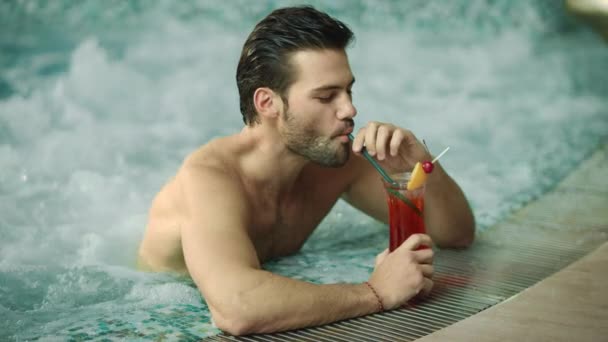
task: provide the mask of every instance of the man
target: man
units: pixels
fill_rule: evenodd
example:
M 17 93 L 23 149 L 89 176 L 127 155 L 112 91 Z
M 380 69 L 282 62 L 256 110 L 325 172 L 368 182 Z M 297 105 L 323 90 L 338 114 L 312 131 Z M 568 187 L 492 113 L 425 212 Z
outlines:
M 429 235 L 413 235 L 391 254 L 385 251 L 376 258 L 376 266 L 366 284 L 313 284 L 276 275 L 262 269 L 262 262 L 297 252 L 339 198 L 379 220 L 386 222 L 388 214 L 383 186 L 376 171 L 360 154 L 363 145 L 390 172 L 410 170 L 416 162 L 432 158 L 411 132 L 389 124 L 371 122 L 359 129 L 351 146 L 347 135 L 353 131 L 356 110 L 352 103 L 352 88 L 354 81 L 345 50 L 354 35 L 344 24 L 310 7 L 295 7 L 275 10 L 258 24 L 245 42 L 237 70 L 240 104 L 245 126 L 240 133 L 211 141 L 187 157 L 177 174 L 160 192 L 152 204 L 146 233 L 140 248 L 140 263 L 145 269 L 181 271 L 190 275 L 200 290 L 218 327 L 232 334 L 265 333 L 318 325 L 398 307 L 419 293 L 427 293 L 432 287 L 432 249 L 415 250 L 421 245 L 460 247 L 470 245 L 474 235 L 474 219 L 466 199 L 457 185 L 438 163 L 427 181 L 425 219 Z

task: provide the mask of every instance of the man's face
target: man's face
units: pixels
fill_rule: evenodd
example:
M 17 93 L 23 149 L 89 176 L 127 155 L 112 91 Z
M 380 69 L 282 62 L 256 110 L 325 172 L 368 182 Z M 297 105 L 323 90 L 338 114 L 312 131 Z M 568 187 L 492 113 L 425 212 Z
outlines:
M 345 51 L 335 50 L 306 50 L 297 52 L 291 56 L 291 62 L 296 70 L 295 81 L 289 89 L 282 119 L 279 128 L 288 148 L 295 153 L 303 156 L 314 162 L 324 166 L 337 167 L 344 165 L 348 159 L 350 150 L 347 136 L 352 130 L 354 125 L 353 118 L 356 114 L 356 110 L 353 105 L 351 89 L 354 81 Z

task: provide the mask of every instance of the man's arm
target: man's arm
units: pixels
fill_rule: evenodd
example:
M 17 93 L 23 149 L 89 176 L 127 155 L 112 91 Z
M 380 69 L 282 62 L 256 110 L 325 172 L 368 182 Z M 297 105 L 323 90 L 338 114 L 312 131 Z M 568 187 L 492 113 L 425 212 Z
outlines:
M 464 194 L 458 185 L 447 173 L 440 164 L 436 161 L 434 169 L 427 179 L 425 191 L 425 225 L 428 233 L 436 245 L 443 247 L 465 247 L 471 244 L 474 238 L 475 223 L 473 214 Z M 361 129 L 353 143 L 353 149 L 358 153 L 364 143 L 368 148 L 368 152 L 377 159 L 382 158 L 379 162 L 393 172 L 411 170 L 416 162 L 420 162 L 433 159 L 412 133 L 392 125 L 372 123 Z M 377 171 L 365 160 L 358 155 L 353 162 L 356 176 L 347 193 L 345 199 L 354 206 L 383 222 L 388 223 L 388 208 L 386 202 L 386 196 L 381 179 Z M 390 152 L 394 148 L 395 156 Z
M 280 331 L 317 325 L 376 312 L 379 304 L 373 293 L 365 284 L 343 284 L 317 285 L 284 277 L 262 270 L 254 247 L 246 228 L 250 213 L 248 205 L 243 199 L 240 187 L 223 172 L 218 170 L 187 167 L 183 172 L 182 184 L 187 206 L 182 231 L 182 242 L 185 260 L 190 274 L 205 298 L 215 322 L 220 329 L 236 335 Z

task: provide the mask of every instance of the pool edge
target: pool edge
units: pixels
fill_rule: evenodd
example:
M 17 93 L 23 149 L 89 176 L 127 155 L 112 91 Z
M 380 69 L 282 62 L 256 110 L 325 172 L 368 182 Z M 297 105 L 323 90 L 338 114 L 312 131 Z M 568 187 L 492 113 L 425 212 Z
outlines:
M 608 296 L 603 289 L 608 288 L 608 212 L 608 183 L 605 179 L 608 174 L 608 144 L 604 143 L 587 159 L 567 176 L 553 189 L 516 212 L 497 226 L 505 224 L 516 225 L 523 222 L 537 222 L 548 229 L 571 228 L 571 244 L 589 243 L 589 239 L 604 241 L 583 257 L 520 293 L 472 316 L 421 338 L 416 341 L 467 341 L 542 340 L 587 341 L 600 340 L 608 335 Z M 562 198 L 571 198 L 567 203 L 571 207 L 565 207 Z

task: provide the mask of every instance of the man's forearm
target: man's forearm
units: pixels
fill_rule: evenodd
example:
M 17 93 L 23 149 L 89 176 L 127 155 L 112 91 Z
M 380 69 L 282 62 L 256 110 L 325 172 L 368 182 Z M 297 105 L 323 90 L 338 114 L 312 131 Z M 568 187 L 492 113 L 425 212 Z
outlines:
M 258 333 L 266 333 L 315 326 L 377 312 L 379 308 L 378 300 L 370 289 L 364 284 L 336 284 L 318 285 L 284 277 L 264 271 L 254 271 L 252 275 L 248 275 L 246 282 L 253 286 L 237 294 L 227 301 L 232 307 L 229 311 L 231 316 L 216 322 L 220 328 L 232 334 L 239 335 Z
M 445 171 L 439 164 L 428 178 L 425 196 L 425 223 L 427 231 L 437 245 L 441 247 L 465 247 L 471 244 L 474 238 L 475 222 L 471 209 L 461 189 Z

